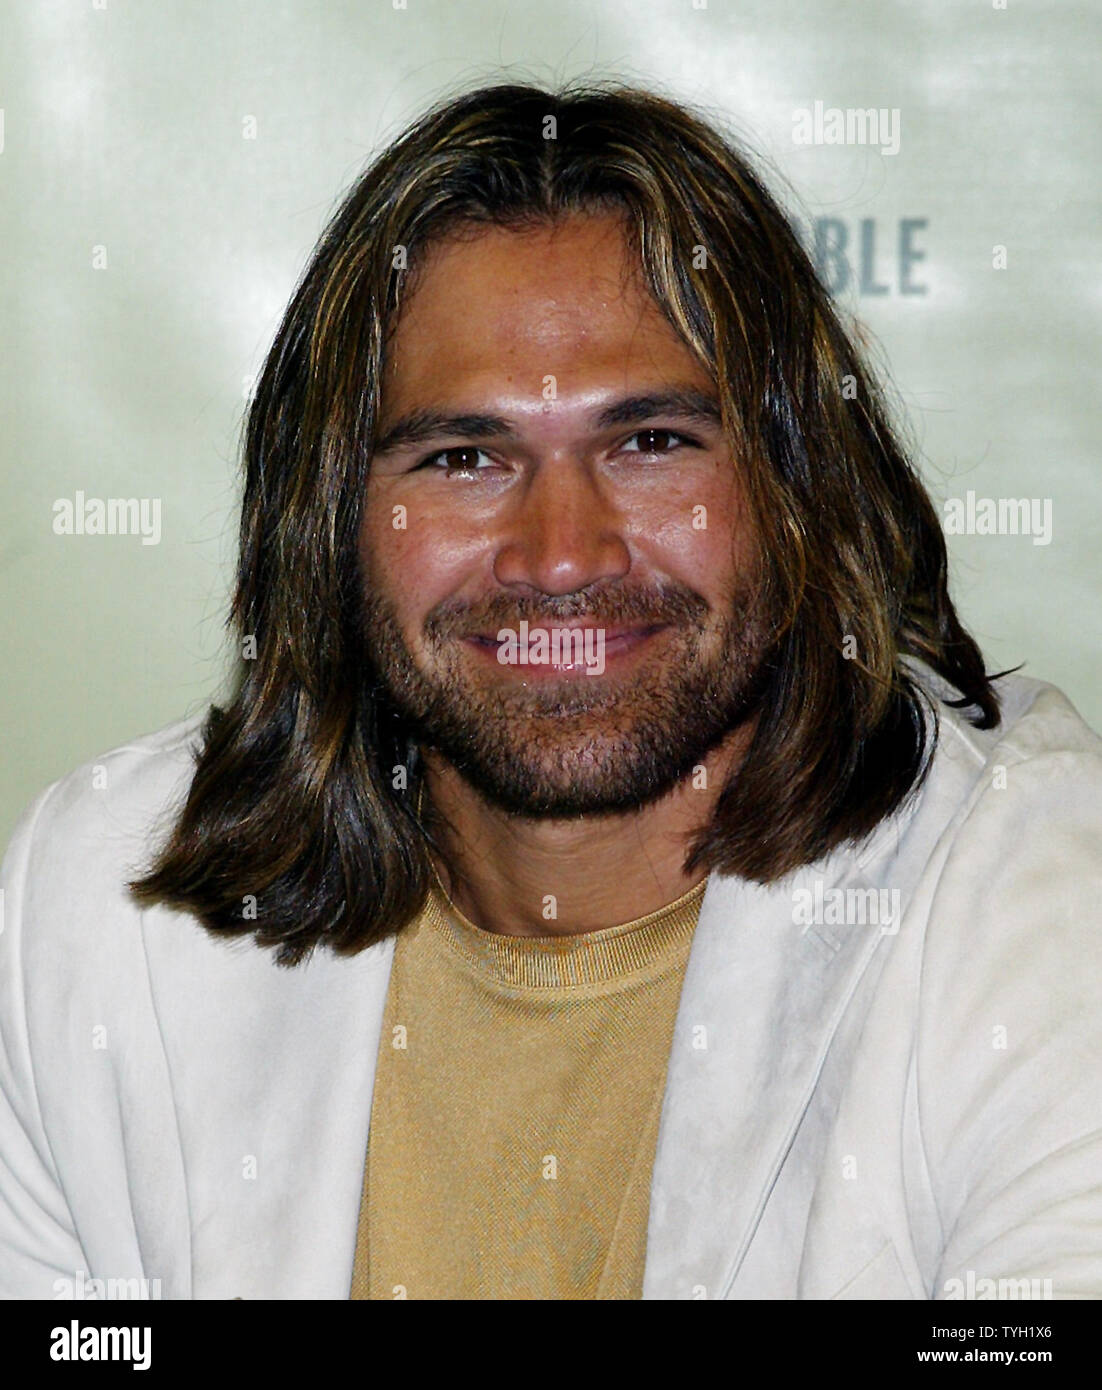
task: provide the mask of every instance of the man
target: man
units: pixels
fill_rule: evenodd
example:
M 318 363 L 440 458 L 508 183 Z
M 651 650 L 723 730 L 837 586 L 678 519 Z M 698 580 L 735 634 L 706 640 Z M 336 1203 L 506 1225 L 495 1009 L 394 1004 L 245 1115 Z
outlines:
M 640 92 L 495 87 L 439 105 L 386 150 L 354 188 L 320 243 L 276 338 L 249 417 L 236 621 L 242 676 L 229 706 L 127 745 L 48 789 L 19 824 L 5 863 L 0 1140 L 0 1280 L 7 1295 L 52 1297 L 82 1278 L 155 1280 L 170 1298 L 947 1298 L 990 1286 L 1025 1298 L 1102 1296 L 1102 1103 L 1098 1081 L 1100 743 L 1056 689 L 1012 674 L 990 679 L 947 594 L 945 548 L 932 505 L 894 439 L 872 383 L 781 212 L 738 153 L 688 111 Z

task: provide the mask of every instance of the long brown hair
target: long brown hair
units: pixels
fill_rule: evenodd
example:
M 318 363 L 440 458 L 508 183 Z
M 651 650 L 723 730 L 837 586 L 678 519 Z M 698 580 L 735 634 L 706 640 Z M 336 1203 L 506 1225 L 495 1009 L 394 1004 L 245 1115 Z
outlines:
M 920 784 L 937 714 L 900 658 L 919 657 L 955 687 L 980 728 L 998 723 L 998 703 L 980 653 L 958 619 L 948 594 L 946 549 L 936 512 L 891 427 L 879 391 L 785 216 L 743 154 L 708 122 L 670 100 L 621 85 L 593 84 L 554 91 L 505 83 L 437 103 L 364 171 L 324 232 L 275 337 L 246 420 L 240 555 L 230 623 L 242 643 L 255 639 L 255 659 L 242 659 L 231 701 L 211 708 L 186 804 L 148 874 L 130 885 L 139 901 L 182 907 L 223 937 L 251 933 L 285 965 L 297 964 L 318 945 L 351 954 L 401 929 L 421 908 L 430 882 L 432 834 L 415 805 L 423 774 L 417 752 L 373 678 L 359 627 L 363 594 L 356 544 L 376 428 L 386 340 L 421 251 L 459 224 L 516 226 L 590 210 L 619 212 L 657 304 L 716 380 L 726 434 L 743 467 L 765 567 L 761 585 L 778 637 L 767 664 L 760 716 L 748 753 L 690 848 L 686 870 L 704 867 L 766 883 L 868 833 Z

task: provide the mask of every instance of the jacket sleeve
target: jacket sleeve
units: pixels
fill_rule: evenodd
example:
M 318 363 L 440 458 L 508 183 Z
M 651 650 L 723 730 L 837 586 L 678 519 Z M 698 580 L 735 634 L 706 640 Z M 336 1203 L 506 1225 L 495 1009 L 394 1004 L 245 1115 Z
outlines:
M 917 1056 L 919 1120 L 929 1178 L 940 1221 L 942 1257 L 931 1298 L 1102 1298 L 1102 858 L 1102 756 L 1085 750 L 1049 752 L 987 768 L 988 784 L 956 835 L 932 905 L 922 971 Z
M 38 1105 L 34 1056 L 28 1032 L 26 987 L 23 976 L 24 890 L 30 849 L 39 815 L 54 790 L 52 786 L 40 795 L 18 821 L 0 870 L 0 1135 L 0 1297 L 11 1299 L 50 1299 L 64 1296 L 62 1280 L 71 1287 L 77 1272 L 87 1268 L 72 1218 L 61 1186 Z

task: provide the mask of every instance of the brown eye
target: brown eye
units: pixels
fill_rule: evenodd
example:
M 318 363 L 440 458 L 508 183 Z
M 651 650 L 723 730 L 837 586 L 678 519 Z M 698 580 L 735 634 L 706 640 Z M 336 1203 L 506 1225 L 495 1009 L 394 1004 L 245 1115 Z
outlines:
M 438 467 L 440 471 L 451 473 L 480 471 L 477 461 L 480 456 L 486 457 L 482 450 L 469 446 L 458 446 L 438 452 L 424 460 L 422 466 Z
M 642 454 L 664 454 L 676 446 L 672 441 L 689 442 L 686 437 L 669 430 L 657 428 L 641 430 L 632 436 L 632 440 L 640 442 L 638 448 L 634 449 L 629 448 L 627 452 L 638 452 Z

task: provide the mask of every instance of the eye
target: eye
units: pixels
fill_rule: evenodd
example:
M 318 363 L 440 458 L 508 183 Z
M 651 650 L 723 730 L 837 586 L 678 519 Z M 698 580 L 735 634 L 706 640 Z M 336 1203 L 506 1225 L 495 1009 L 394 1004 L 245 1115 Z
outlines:
M 485 452 L 472 446 L 456 446 L 440 451 L 427 457 L 417 466 L 423 468 L 433 468 L 450 476 L 461 474 L 470 474 L 486 470 L 477 465 L 478 456 L 489 459 Z
M 639 431 L 629 438 L 628 445 L 633 439 L 645 442 L 635 449 L 624 446 L 626 452 L 637 452 L 645 455 L 662 456 L 673 451 L 677 446 L 673 441 L 693 447 L 699 447 L 695 441 L 686 436 L 665 428 L 650 428 Z

